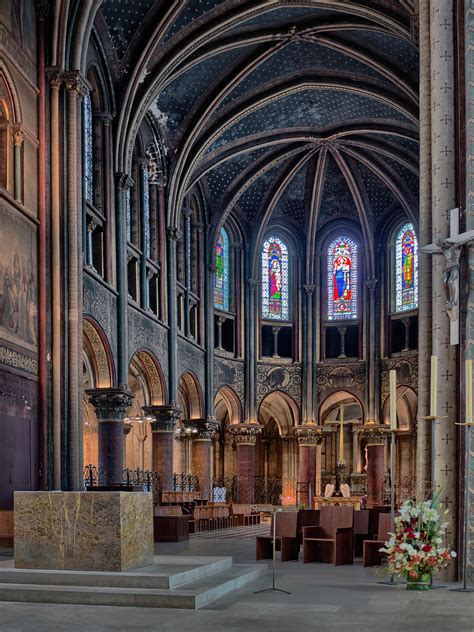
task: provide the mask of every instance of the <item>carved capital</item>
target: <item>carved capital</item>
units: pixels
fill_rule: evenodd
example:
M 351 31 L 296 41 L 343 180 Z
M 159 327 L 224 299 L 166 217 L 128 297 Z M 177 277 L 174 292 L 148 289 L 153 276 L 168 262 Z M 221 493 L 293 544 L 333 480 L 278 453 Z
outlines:
M 258 283 L 257 280 L 253 279 L 248 279 L 247 282 L 249 287 L 252 291 L 256 289 Z
M 254 446 L 256 442 L 257 436 L 262 432 L 262 426 L 257 424 L 238 424 L 240 425 L 231 426 L 228 431 L 233 435 L 236 445 L 250 445 Z
M 79 71 L 70 71 L 64 73 L 64 77 L 66 89 L 68 93 L 75 93 L 78 98 L 82 99 L 87 93 L 91 91 L 91 87 L 87 80 L 83 77 Z
M 173 432 L 175 428 L 176 423 L 179 419 L 180 415 L 180 410 L 174 406 L 160 405 L 151 405 L 149 406 L 143 406 L 142 409 L 146 414 L 154 418 L 151 422 L 152 432 Z
M 372 445 L 385 445 L 387 437 L 387 427 L 385 426 L 376 425 L 372 426 L 369 425 L 362 428 L 363 436 L 365 438 L 367 446 Z
M 309 296 L 313 294 L 315 290 L 316 286 L 313 284 L 306 284 L 302 286 L 304 287 L 305 293 Z
M 51 5 L 48 0 L 35 0 L 35 6 L 36 16 L 38 21 L 43 22 L 47 19 L 50 12 Z
M 294 429 L 294 430 L 299 446 L 306 446 L 311 447 L 315 446 L 320 445 L 323 439 L 322 428 L 321 426 L 302 425 Z
M 370 292 L 375 291 L 378 280 L 374 278 L 375 279 L 369 279 L 366 281 L 366 285 Z
M 197 432 L 193 432 L 192 436 L 194 441 L 211 441 L 213 437 L 219 426 L 218 422 L 210 419 L 201 420 L 192 420 L 193 430 L 197 430 Z
M 59 89 L 64 80 L 64 72 L 61 67 L 57 66 L 47 68 L 46 72 L 49 82 L 51 89 Z
M 21 127 L 21 125 L 17 124 L 13 126 L 12 138 L 13 136 L 13 143 L 15 147 L 21 147 L 24 141 L 24 133 Z
M 126 191 L 132 187 L 133 187 L 134 183 L 133 179 L 127 174 L 125 173 L 116 173 L 116 180 L 118 189 L 121 190 Z
M 118 387 L 114 388 L 88 389 L 87 394 L 91 402 L 95 408 L 97 417 L 99 421 L 123 421 L 130 406 L 134 396 L 130 391 Z
M 179 229 L 173 226 L 168 226 L 166 229 L 166 233 L 168 240 L 177 242 L 181 240 L 182 238 L 182 234 L 179 230 Z

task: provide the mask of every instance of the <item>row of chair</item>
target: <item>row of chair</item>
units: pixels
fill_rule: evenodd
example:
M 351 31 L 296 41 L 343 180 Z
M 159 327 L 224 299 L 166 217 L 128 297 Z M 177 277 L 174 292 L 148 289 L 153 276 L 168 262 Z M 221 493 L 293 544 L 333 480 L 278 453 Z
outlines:
M 298 512 L 284 512 L 276 514 L 276 548 L 281 551 L 281 561 L 297 560 L 299 556 L 300 544 L 303 545 L 303 563 L 318 562 L 331 563 L 335 565 L 352 564 L 354 560 L 354 554 L 358 555 L 358 546 L 362 549 L 364 567 L 381 564 L 382 555 L 379 550 L 387 539 L 390 526 L 390 515 L 381 511 L 372 512 L 378 521 L 377 535 L 370 531 L 371 510 L 354 511 L 353 507 L 334 507 L 322 506 L 319 516 L 312 516 L 316 524 L 309 526 L 301 526 L 301 534 L 298 533 Z M 272 556 L 273 520 L 269 536 L 257 536 L 256 547 L 256 559 L 267 559 Z
M 206 506 L 196 506 L 194 509 L 193 516 L 190 520 L 191 531 L 198 532 L 203 531 L 224 529 L 230 527 L 237 526 L 238 522 L 237 516 L 231 514 L 230 506 L 208 505 Z

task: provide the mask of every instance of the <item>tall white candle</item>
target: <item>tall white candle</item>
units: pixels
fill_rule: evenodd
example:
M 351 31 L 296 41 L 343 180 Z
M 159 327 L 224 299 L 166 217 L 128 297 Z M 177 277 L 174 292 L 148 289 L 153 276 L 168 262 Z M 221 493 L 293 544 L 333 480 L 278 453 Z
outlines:
M 430 416 L 435 417 L 437 416 L 437 370 L 438 366 L 437 361 L 437 356 L 432 354 L 431 359 L 431 377 L 430 400 Z
M 468 359 L 466 362 L 466 368 L 465 372 L 466 382 L 466 423 L 472 423 L 473 419 L 472 402 L 472 360 Z
M 397 385 L 396 370 L 390 370 L 390 422 L 390 426 L 391 430 L 396 430 L 397 428 L 396 400 L 396 391 Z

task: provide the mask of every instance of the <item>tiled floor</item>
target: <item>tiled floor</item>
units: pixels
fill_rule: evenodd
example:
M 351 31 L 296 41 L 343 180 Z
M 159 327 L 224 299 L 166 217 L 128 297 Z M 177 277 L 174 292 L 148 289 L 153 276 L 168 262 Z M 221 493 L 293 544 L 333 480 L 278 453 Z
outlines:
M 331 632 L 337 630 L 355 632 L 474 632 L 474 595 L 440 590 L 424 593 L 412 593 L 400 588 L 391 588 L 377 583 L 380 578 L 370 569 L 364 569 L 360 562 L 352 566 L 334 567 L 328 565 L 310 564 L 304 565 L 300 562 L 277 563 L 276 586 L 291 591 L 290 595 L 279 593 L 253 593 L 257 590 L 271 586 L 271 574 L 201 610 L 195 611 L 119 607 L 0 603 L 0 632 L 7 632 L 97 632 L 117 630 L 132 631 L 205 631 L 231 632 L 239 630 L 250 632 L 262 630 L 295 632 L 304 631 Z M 194 537 L 189 541 L 176 544 L 157 545 L 157 553 L 177 555 L 233 555 L 235 563 L 255 562 L 255 543 L 253 538 L 219 537 Z

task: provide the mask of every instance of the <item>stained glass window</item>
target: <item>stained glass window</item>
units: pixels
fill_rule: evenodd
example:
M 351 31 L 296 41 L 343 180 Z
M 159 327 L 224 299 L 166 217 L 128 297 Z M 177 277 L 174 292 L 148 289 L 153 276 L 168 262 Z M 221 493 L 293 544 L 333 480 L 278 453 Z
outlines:
M 289 320 L 289 262 L 288 249 L 285 243 L 277 237 L 270 237 L 264 242 L 262 250 L 262 317 L 266 319 L 279 320 Z
M 150 214 L 150 207 L 149 184 L 149 177 L 148 168 L 145 168 L 144 171 L 143 183 L 144 189 L 143 196 L 144 210 L 143 208 L 144 226 L 145 250 L 146 257 L 151 257 L 151 237 Z
M 357 319 L 358 315 L 357 276 L 357 243 L 345 236 L 340 236 L 332 241 L 327 252 L 327 284 L 328 292 L 327 315 L 329 320 Z
M 401 312 L 416 309 L 418 305 L 418 244 L 412 223 L 407 223 L 398 231 L 395 241 L 395 312 Z
M 228 311 L 230 307 L 229 269 L 230 265 L 229 238 L 226 229 L 221 227 L 215 248 L 215 257 L 214 288 L 214 306 L 216 309 Z
M 93 179 L 93 132 L 92 109 L 92 104 L 90 94 L 88 94 L 84 97 L 83 104 L 84 127 L 83 131 L 84 153 L 84 185 L 86 202 L 93 203 L 93 188 L 94 184 Z
M 127 241 L 131 242 L 132 238 L 132 219 L 131 196 L 131 191 L 130 187 L 126 189 L 126 227 Z

